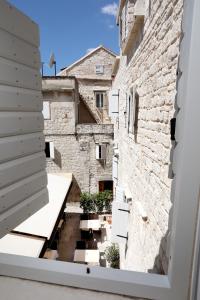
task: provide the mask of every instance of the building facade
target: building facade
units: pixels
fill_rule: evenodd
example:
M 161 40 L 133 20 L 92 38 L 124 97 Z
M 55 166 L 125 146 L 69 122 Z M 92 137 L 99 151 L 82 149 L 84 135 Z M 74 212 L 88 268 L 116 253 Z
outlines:
M 183 1 L 158 0 L 154 1 L 130 0 L 125 1 L 121 0 L 119 4 L 119 11 L 117 19 L 120 32 L 120 60 L 117 59 L 115 67 L 115 74 L 110 101 L 112 118 L 114 122 L 115 148 L 115 154 L 113 162 L 113 167 L 116 195 L 116 200 L 129 202 L 125 208 L 131 212 L 126 216 L 127 222 L 126 237 L 114 238 L 121 246 L 121 268 L 147 272 L 154 272 L 162 274 L 167 273 L 168 267 L 168 249 L 170 237 L 168 226 L 171 205 L 170 196 L 173 175 L 170 168 L 173 145 L 170 134 L 175 112 L 176 85 L 180 42 L 181 38 L 181 26 Z M 117 228 L 113 230 L 122 230 Z
M 78 83 L 75 77 L 58 76 L 56 77 L 43 77 L 43 112 L 45 121 L 44 130 L 46 147 L 47 167 L 48 173 L 67 172 L 71 172 L 73 175 L 72 199 L 69 201 L 79 201 L 80 192 L 87 192 L 94 193 L 107 188 L 112 189 L 112 154 L 113 124 L 97 124 L 91 112 L 85 105 L 84 109 L 81 107 L 82 120 L 86 121 L 80 123 L 80 99 Z
M 108 115 L 108 93 L 111 88 L 112 82 L 112 71 L 116 56 L 113 52 L 109 50 L 102 46 L 99 46 L 77 61 L 68 67 L 61 70 L 59 74 L 61 76 L 75 76 L 77 80 L 79 86 L 80 100 L 80 119 L 82 115 L 83 106 L 87 106 L 88 109 L 92 112 L 97 123 L 110 123 L 110 119 Z M 82 122 L 82 120 L 79 121 Z

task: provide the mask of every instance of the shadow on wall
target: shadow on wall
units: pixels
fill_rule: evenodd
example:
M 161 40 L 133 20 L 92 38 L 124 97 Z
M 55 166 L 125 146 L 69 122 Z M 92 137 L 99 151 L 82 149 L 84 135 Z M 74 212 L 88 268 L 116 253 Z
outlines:
M 169 249 L 170 239 L 170 235 L 172 223 L 173 211 L 174 196 L 173 192 L 174 180 L 174 176 L 172 168 L 174 150 L 177 144 L 175 140 L 175 123 L 171 121 L 176 119 L 176 118 L 178 111 L 178 107 L 175 100 L 175 104 L 174 106 L 175 112 L 173 117 L 174 118 L 170 120 L 171 126 L 171 133 L 170 131 L 171 139 L 171 140 L 170 161 L 168 173 L 168 179 L 172 179 L 171 186 L 170 200 L 172 204 L 172 205 L 169 212 L 168 225 L 168 229 L 163 237 L 162 237 L 159 248 L 159 252 L 155 259 L 154 263 L 153 268 L 148 270 L 149 273 L 155 273 L 159 274 L 164 275 L 168 273 L 169 258 L 167 249 Z
M 67 201 L 68 203 L 75 202 L 80 202 L 80 197 L 81 191 L 76 179 L 75 178 L 73 175 L 72 180 L 72 185 L 70 191 L 68 195 Z
M 62 169 L 62 161 L 61 154 L 55 147 L 54 151 L 55 157 L 54 161 L 57 166 L 61 169 Z

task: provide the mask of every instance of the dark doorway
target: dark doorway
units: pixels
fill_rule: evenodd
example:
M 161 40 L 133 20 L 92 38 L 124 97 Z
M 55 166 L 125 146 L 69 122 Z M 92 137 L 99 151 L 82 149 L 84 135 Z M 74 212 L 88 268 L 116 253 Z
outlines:
M 99 192 L 102 192 L 106 190 L 113 191 L 113 181 L 111 180 L 107 181 L 99 181 Z

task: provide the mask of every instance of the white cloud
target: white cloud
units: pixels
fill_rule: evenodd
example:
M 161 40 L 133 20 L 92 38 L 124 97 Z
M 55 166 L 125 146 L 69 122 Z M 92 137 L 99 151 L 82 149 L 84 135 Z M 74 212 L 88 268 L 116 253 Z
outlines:
M 86 52 L 86 54 L 88 54 L 97 48 L 88 48 Z
M 117 14 L 118 9 L 118 5 L 114 2 L 111 4 L 109 4 L 101 8 L 101 12 L 104 14 L 110 15 L 112 16 L 116 16 Z

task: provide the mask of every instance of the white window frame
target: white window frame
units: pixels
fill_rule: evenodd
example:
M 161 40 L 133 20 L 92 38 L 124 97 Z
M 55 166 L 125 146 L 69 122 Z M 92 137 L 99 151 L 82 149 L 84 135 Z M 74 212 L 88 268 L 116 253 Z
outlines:
M 96 65 L 96 73 L 97 75 L 101 75 L 104 74 L 104 65 Z
M 175 175 L 174 185 L 172 190 L 173 210 L 173 217 L 171 233 L 171 239 L 169 269 L 168 275 L 160 275 L 109 269 L 105 268 L 90 267 L 89 275 L 87 271 L 88 266 L 62 262 L 45 260 L 5 254 L 0 254 L 0 275 L 20 278 L 61 285 L 82 288 L 104 292 L 107 292 L 141 298 L 163 300 L 186 300 L 191 299 L 190 294 L 192 266 L 193 261 L 196 226 L 197 222 L 197 214 L 199 207 L 200 158 L 199 160 L 200 146 L 199 132 L 200 124 L 199 112 L 200 110 L 200 103 L 199 99 L 200 91 L 200 86 L 198 82 L 200 65 L 199 57 L 200 49 L 200 38 L 199 34 L 200 16 L 200 0 L 185 0 L 184 7 L 184 15 L 183 28 L 184 36 L 181 47 L 180 70 L 183 72 L 178 85 L 178 91 L 177 104 L 180 109 L 177 117 L 176 134 L 177 145 L 174 154 L 173 170 Z

